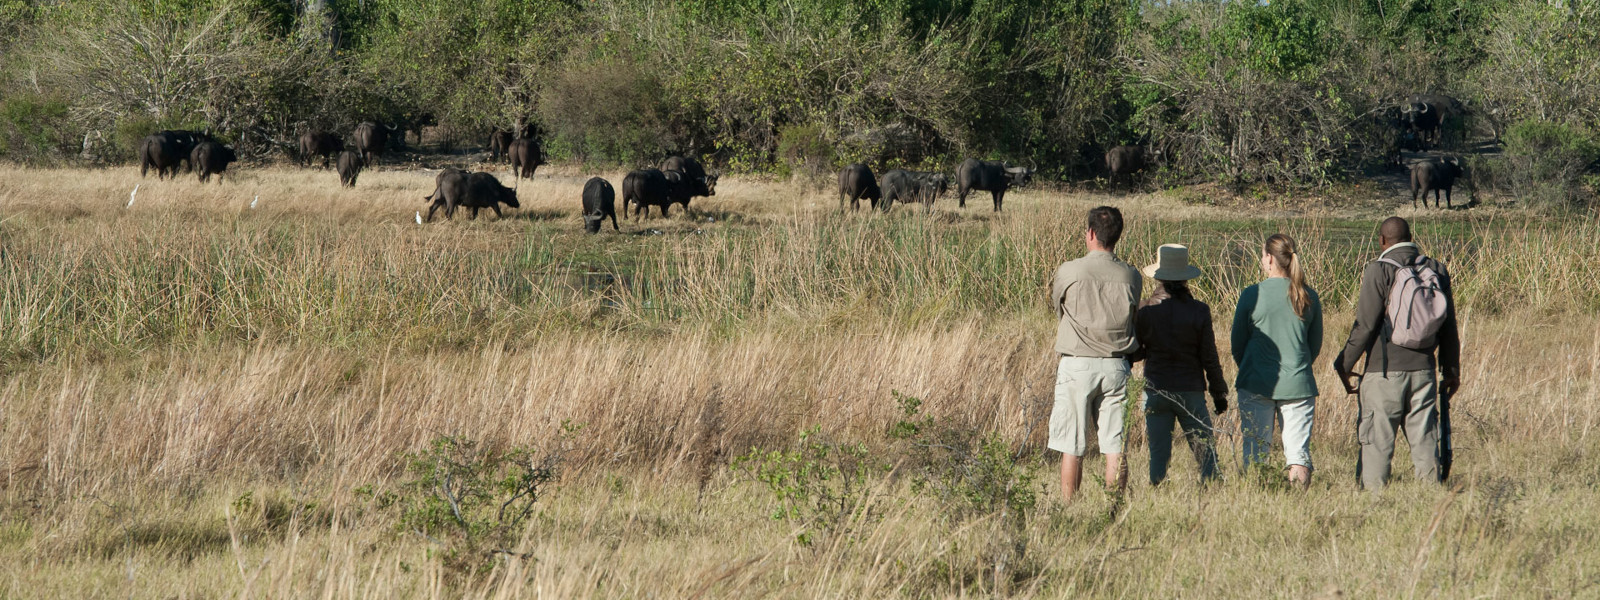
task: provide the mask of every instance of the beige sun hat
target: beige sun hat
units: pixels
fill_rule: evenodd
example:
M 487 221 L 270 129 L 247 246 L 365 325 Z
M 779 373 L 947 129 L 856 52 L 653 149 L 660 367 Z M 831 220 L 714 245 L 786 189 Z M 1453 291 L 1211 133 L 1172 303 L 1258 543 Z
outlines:
M 1158 262 L 1144 268 L 1142 272 L 1146 276 L 1159 281 L 1187 281 L 1198 277 L 1202 274 L 1199 268 L 1190 264 L 1188 248 L 1184 245 L 1174 244 L 1166 244 L 1159 247 L 1158 252 Z

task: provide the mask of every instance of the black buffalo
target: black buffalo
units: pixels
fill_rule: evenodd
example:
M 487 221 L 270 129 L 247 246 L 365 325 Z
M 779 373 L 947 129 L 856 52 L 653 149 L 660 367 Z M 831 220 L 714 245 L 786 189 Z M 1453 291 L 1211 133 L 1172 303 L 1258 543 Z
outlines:
M 388 146 L 391 127 L 368 121 L 359 124 L 355 129 L 353 135 L 354 144 L 364 163 L 368 165 L 376 164 Z
M 504 157 L 509 157 L 509 148 L 511 144 L 516 138 L 512 132 L 503 130 L 496 129 L 491 132 L 490 136 L 489 145 L 491 152 L 491 162 L 498 162 Z
M 229 164 L 237 161 L 237 156 L 232 149 L 215 142 L 207 141 L 196 145 L 191 153 L 191 160 L 200 182 L 207 182 L 210 176 L 214 174 L 218 177 L 219 185 L 222 181 L 224 172 Z
M 715 172 L 708 174 L 700 162 L 692 158 L 680 156 L 673 156 L 664 161 L 660 169 L 664 172 L 673 171 L 680 173 L 689 187 L 690 196 L 710 197 L 716 195 L 716 185 L 720 175 Z
M 646 215 L 650 206 L 659 206 L 663 217 L 667 216 L 671 203 L 681 203 L 687 209 L 691 187 L 680 172 L 654 169 L 643 169 L 629 172 L 623 182 L 623 194 L 624 216 L 629 216 L 630 210 L 637 209 L 635 216 Z
M 436 177 L 436 191 L 424 199 L 432 203 L 426 220 L 431 221 L 436 210 L 443 207 L 447 219 L 452 219 L 457 207 L 471 208 L 470 218 L 475 219 L 480 208 L 492 208 L 497 216 L 503 218 L 499 205 L 503 203 L 512 208 L 520 207 L 515 190 L 505 186 L 490 173 L 470 173 L 457 169 L 446 169 Z
M 139 143 L 138 150 L 141 169 L 141 177 L 146 176 L 149 170 L 153 168 L 157 171 L 158 179 L 164 179 L 170 171 L 175 177 L 179 168 L 187 156 L 179 154 L 175 144 L 168 138 L 160 134 L 153 134 L 142 139 Z
M 1451 192 L 1455 181 L 1465 173 L 1457 157 L 1442 158 L 1432 158 L 1420 161 L 1412 165 L 1410 183 L 1413 207 L 1417 208 L 1417 198 L 1421 196 L 1423 208 L 1427 206 L 1427 196 L 1430 191 L 1434 193 L 1434 207 L 1439 207 L 1439 191 L 1444 191 L 1446 209 L 1452 206 Z
M 842 170 L 839 176 L 839 186 L 842 211 L 847 198 L 853 211 L 859 209 L 859 200 L 863 198 L 868 199 L 872 208 L 880 208 L 880 201 L 883 196 L 873 173 L 869 167 L 864 164 L 857 163 L 849 165 Z M 881 203 L 886 211 L 889 203 Z
M 582 194 L 583 217 L 586 231 L 591 234 L 599 232 L 605 218 L 610 217 L 614 230 L 620 230 L 615 213 L 615 192 L 613 186 L 605 179 L 598 177 L 593 177 L 586 182 Z
M 973 190 L 991 191 L 995 211 L 1002 211 L 1004 195 L 1008 189 L 1025 185 L 1031 180 L 1034 170 L 1027 167 L 1014 167 L 1004 162 L 984 161 L 968 158 L 957 167 L 956 176 L 958 191 L 959 206 L 964 208 L 967 195 Z
M 542 148 L 537 140 L 530 138 L 519 138 L 512 141 L 509 145 L 508 154 L 514 177 L 519 178 L 533 178 L 536 167 L 545 164 Z
M 1104 165 L 1113 183 L 1120 180 L 1131 184 L 1133 175 L 1153 166 L 1160 155 L 1141 145 L 1121 145 L 1109 149 L 1104 156 Z
M 358 176 L 364 166 L 360 157 L 356 152 L 345 150 L 339 154 L 337 162 L 337 167 L 340 180 L 342 186 L 354 187 Z
M 182 130 L 163 130 L 141 139 L 138 149 L 141 166 L 141 177 L 145 176 L 150 168 L 156 168 L 159 178 L 163 178 L 170 171 L 175 176 L 180 165 L 185 166 L 186 171 L 193 168 L 192 151 L 199 143 L 214 141 L 207 133 Z
M 1457 126 L 1460 118 L 1464 116 L 1465 110 L 1461 102 L 1451 97 L 1437 94 L 1423 94 L 1410 97 L 1401 108 L 1401 119 L 1403 131 L 1415 137 L 1417 145 L 1425 149 L 1437 146 L 1441 143 L 1445 128 Z
M 320 131 L 313 131 L 302 134 L 299 139 L 300 156 L 299 157 L 301 166 L 308 166 L 313 158 L 318 156 L 322 157 L 322 168 L 328 168 L 331 157 L 345 150 L 344 140 L 336 134 Z
M 884 174 L 881 185 L 882 198 L 880 202 L 886 210 L 895 203 L 921 203 L 930 211 L 935 200 L 948 189 L 948 178 L 941 173 L 913 172 L 897 169 Z

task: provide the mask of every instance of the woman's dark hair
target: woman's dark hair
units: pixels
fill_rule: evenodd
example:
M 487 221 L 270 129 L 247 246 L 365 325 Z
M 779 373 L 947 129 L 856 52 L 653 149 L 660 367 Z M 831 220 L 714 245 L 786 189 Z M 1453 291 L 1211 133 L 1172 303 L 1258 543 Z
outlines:
M 1173 299 L 1184 302 L 1188 302 L 1194 299 L 1191 291 L 1185 281 L 1159 281 L 1160 285 L 1164 288 L 1167 294 Z

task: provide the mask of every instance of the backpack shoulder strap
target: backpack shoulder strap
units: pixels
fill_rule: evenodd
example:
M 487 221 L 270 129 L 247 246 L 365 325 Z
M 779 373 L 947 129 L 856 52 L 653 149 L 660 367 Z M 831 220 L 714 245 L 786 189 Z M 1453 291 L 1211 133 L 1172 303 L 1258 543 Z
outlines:
M 1408 265 L 1404 265 L 1392 259 L 1386 257 L 1384 258 L 1378 258 L 1375 262 L 1383 263 L 1394 266 L 1399 269 L 1403 269 L 1408 268 Z

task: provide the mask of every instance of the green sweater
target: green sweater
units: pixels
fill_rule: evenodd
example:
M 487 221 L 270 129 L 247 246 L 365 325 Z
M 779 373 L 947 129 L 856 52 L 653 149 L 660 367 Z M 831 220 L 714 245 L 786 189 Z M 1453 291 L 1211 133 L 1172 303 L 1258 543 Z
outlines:
M 1277 276 L 1243 290 L 1235 313 L 1231 336 L 1232 354 L 1238 367 L 1237 389 L 1278 400 L 1300 399 L 1317 396 L 1318 391 L 1312 368 L 1321 348 L 1323 331 L 1320 301 L 1315 291 L 1308 288 L 1309 302 L 1303 319 L 1296 315 L 1288 296 L 1289 280 Z

